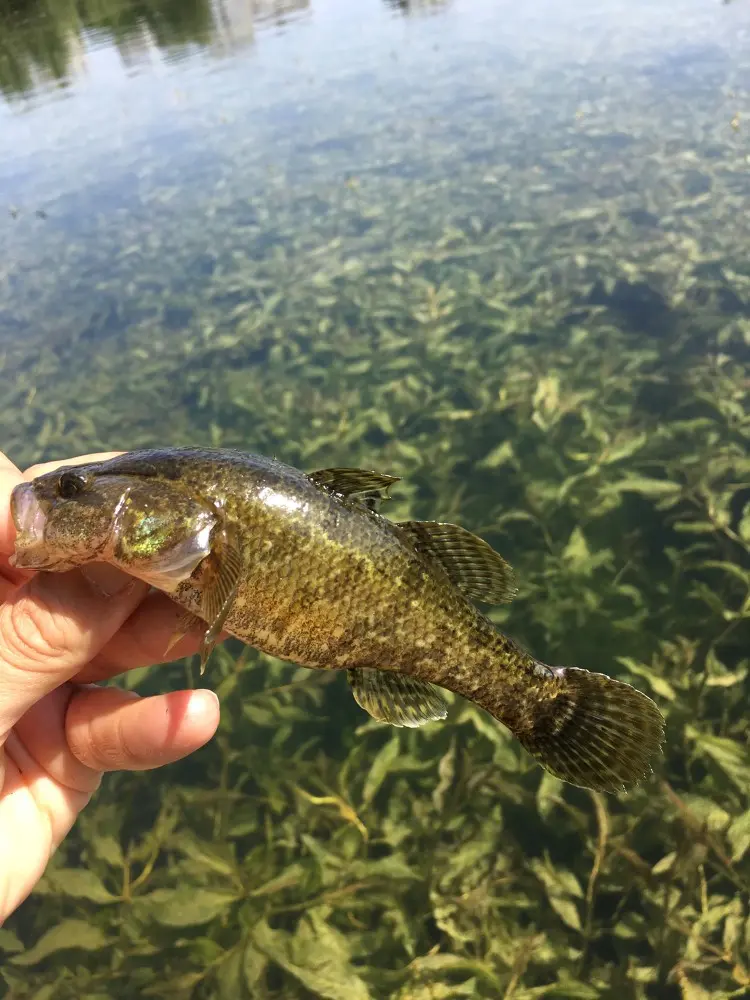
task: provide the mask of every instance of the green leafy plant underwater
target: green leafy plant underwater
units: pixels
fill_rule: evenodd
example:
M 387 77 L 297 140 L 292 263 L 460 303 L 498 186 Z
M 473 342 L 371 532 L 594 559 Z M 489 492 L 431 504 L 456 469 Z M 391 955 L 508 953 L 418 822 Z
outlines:
M 522 589 L 512 612 L 496 612 L 531 643 L 585 666 L 608 667 L 656 696 L 668 719 L 667 757 L 653 781 L 622 798 L 588 795 L 542 773 L 492 719 L 456 699 L 447 722 L 414 732 L 383 727 L 346 706 L 340 678 L 315 675 L 246 650 L 223 649 L 209 668 L 224 708 L 220 736 L 201 755 L 199 777 L 188 763 L 154 774 L 112 776 L 13 929 L 0 930 L 4 974 L 15 996 L 103 997 L 132 995 L 292 997 L 648 997 L 653 984 L 675 983 L 686 998 L 741 996 L 748 985 L 748 878 L 750 761 L 747 746 L 747 661 L 740 643 L 750 607 L 748 488 L 744 372 L 729 356 L 681 363 L 676 404 L 655 423 L 632 401 L 662 383 L 657 352 L 630 347 L 621 334 L 614 361 L 601 363 L 618 332 L 594 309 L 542 358 L 492 331 L 476 342 L 473 364 L 454 354 L 464 402 L 434 401 L 431 418 L 440 428 L 388 440 L 369 464 L 407 475 L 406 499 L 392 501 L 399 513 L 455 515 L 490 537 L 515 562 Z M 126 680 L 155 691 L 196 673 L 187 663 Z M 404 359 L 390 391 L 425 389 L 424 365 Z M 453 360 L 432 328 L 421 344 L 445 372 Z M 502 442 L 486 451 L 486 423 L 503 427 Z M 472 494 L 462 502 L 463 469 L 474 466 Z M 441 293 L 420 282 L 428 306 Z M 339 459 L 351 447 L 344 441 L 332 450 Z M 455 294 L 449 315 L 463 306 Z
M 211 443 L 270 453 L 301 467 L 364 466 L 402 477 L 385 512 L 389 517 L 455 520 L 488 539 L 515 567 L 521 590 L 512 605 L 490 611 L 495 621 L 549 663 L 574 664 L 615 674 L 654 696 L 668 720 L 666 752 L 653 778 L 628 795 L 603 797 L 561 784 L 537 768 L 499 724 L 455 698 L 446 722 L 410 732 L 378 725 L 352 704 L 343 678 L 304 671 L 230 643 L 214 655 L 206 676 L 223 702 L 218 738 L 192 759 L 159 772 L 110 775 L 31 899 L 0 932 L 0 974 L 14 1000 L 104 1000 L 129 997 L 372 1000 L 599 998 L 614 1000 L 727 1000 L 750 991 L 750 785 L 748 648 L 750 608 L 750 467 L 747 360 L 750 335 L 744 152 L 708 103 L 691 106 L 706 144 L 681 157 L 663 157 L 665 134 L 685 128 L 679 93 L 656 113 L 639 91 L 616 130 L 603 111 L 576 120 L 573 99 L 535 135 L 535 174 L 522 157 L 526 109 L 510 110 L 502 162 L 481 173 L 447 142 L 436 172 L 376 174 L 342 185 L 334 150 L 290 202 L 288 177 L 271 177 L 240 138 L 214 154 L 229 179 L 196 208 L 197 227 L 171 213 L 167 187 L 147 195 L 153 247 L 133 219 L 93 222 L 88 245 L 59 246 L 53 229 L 45 238 L 59 261 L 55 278 L 26 275 L 23 298 L 2 286 L 18 322 L 39 329 L 39 343 L 8 345 L 6 363 L 15 374 L 0 419 L 7 450 L 20 463 L 108 447 Z M 123 683 L 148 693 L 197 681 L 197 663 L 182 662 L 125 676 Z M 414 146 L 392 121 L 370 122 L 369 142 L 408 167 Z M 71 279 L 98 253 L 117 268 L 89 300 Z M 70 292 L 45 327 L 31 311 L 64 284 Z M 632 129 L 628 115 L 644 125 L 632 146 L 614 140 Z M 648 210 L 632 210 L 631 190 L 643 191 Z M 80 332 L 61 345 L 59 327 Z

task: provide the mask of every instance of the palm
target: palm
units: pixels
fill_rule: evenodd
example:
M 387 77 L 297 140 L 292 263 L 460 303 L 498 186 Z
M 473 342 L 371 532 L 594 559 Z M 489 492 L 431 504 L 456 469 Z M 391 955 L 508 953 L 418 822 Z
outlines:
M 64 688 L 58 688 L 29 710 L 8 736 L 5 747 L 5 772 L 0 799 L 0 857 L 19 860 L 7 874 L 13 878 L 15 886 L 4 886 L 3 872 L 0 872 L 0 912 L 8 912 L 2 902 L 9 896 L 25 896 L 42 874 L 51 855 L 69 830 L 78 813 L 87 803 L 99 780 L 98 772 L 85 767 L 74 757 L 64 736 L 65 711 L 69 694 Z M 75 785 L 70 785 L 62 778 L 66 775 L 75 776 Z

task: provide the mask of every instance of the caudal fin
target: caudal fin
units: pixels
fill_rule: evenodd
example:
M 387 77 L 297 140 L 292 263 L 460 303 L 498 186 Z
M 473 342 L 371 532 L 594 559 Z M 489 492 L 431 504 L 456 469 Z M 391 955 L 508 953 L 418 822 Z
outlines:
M 664 736 L 664 720 L 654 701 L 631 686 L 602 674 L 576 668 L 551 668 L 560 682 L 559 691 L 551 698 L 542 702 L 532 717 L 532 728 L 516 734 L 525 749 L 550 773 L 572 784 L 600 791 L 617 791 L 637 783 L 651 773 L 651 761 L 660 751 Z

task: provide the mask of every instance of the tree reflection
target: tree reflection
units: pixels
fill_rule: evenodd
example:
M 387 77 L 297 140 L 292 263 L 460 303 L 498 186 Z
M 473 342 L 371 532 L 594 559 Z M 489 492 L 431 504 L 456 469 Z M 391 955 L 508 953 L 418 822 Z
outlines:
M 30 92 L 36 87 L 51 80 L 64 85 L 85 61 L 86 39 L 91 38 L 115 45 L 127 65 L 154 47 L 173 57 L 190 45 L 206 46 L 216 41 L 228 43 L 250 41 L 253 37 L 253 23 L 259 21 L 285 21 L 291 14 L 308 6 L 309 0 L 0 0 L 0 91 L 9 97 Z
M 404 14 L 423 13 L 446 7 L 451 0 L 384 0 L 385 5 L 393 10 Z

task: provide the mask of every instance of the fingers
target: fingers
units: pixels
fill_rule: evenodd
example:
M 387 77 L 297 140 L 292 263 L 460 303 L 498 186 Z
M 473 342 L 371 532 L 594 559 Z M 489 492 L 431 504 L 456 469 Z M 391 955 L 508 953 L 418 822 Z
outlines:
M 0 803 L 0 923 L 25 899 L 41 876 L 48 861 L 89 800 L 100 779 L 100 771 L 121 768 L 146 769 L 177 760 L 203 745 L 215 732 L 219 720 L 218 701 L 211 691 L 183 691 L 141 700 L 129 693 L 117 689 L 82 688 L 66 684 L 39 703 L 10 734 L 6 744 L 5 778 Z M 60 727 L 66 732 L 60 741 Z
M 167 646 L 184 611 L 166 595 L 152 590 L 123 625 L 115 637 L 100 650 L 75 678 L 76 682 L 87 683 L 110 678 L 128 670 L 166 661 Z M 172 660 L 197 653 L 207 626 L 203 624 L 192 630 L 169 651 L 168 659 Z M 223 632 L 222 639 L 228 636 Z
M 7 571 L 4 566 L 0 571 L 0 603 L 6 601 L 22 583 L 23 579 L 19 578 L 15 578 L 16 571 L 9 567 Z M 17 571 L 19 576 L 22 571 Z
M 12 519 L 10 505 L 10 498 L 13 488 L 24 480 L 20 471 L 4 454 L 0 453 L 0 558 L 2 562 L 0 566 L 0 572 L 2 576 L 3 592 L 0 598 L 3 600 L 12 587 L 19 584 L 28 577 L 27 573 L 9 566 L 5 558 L 13 552 L 15 537 L 15 527 Z
M 98 786 L 101 772 L 120 769 L 149 769 L 178 760 L 204 745 L 215 733 L 219 720 L 219 703 L 216 695 L 210 690 L 182 691 L 146 698 L 121 689 L 65 684 L 34 705 L 16 725 L 6 749 L 28 786 L 34 781 L 51 780 L 73 795 L 73 810 L 78 804 L 78 796 L 88 797 Z M 65 816 L 61 827 L 66 831 L 73 819 Z
M 0 798 L 0 924 L 28 895 L 43 873 L 50 857 L 90 798 L 91 791 L 74 791 L 52 779 L 44 768 L 37 762 L 14 730 L 7 739 L 4 781 Z
M 179 691 L 143 699 L 133 693 L 114 688 L 86 687 L 75 689 L 67 710 L 65 724 L 67 742 L 79 763 L 92 771 L 108 771 L 121 769 L 142 770 L 154 768 L 180 759 L 202 746 L 214 735 L 219 723 L 219 703 L 215 694 L 208 690 Z
M 180 759 L 205 744 L 214 735 L 220 719 L 217 695 L 208 690 L 180 691 L 144 699 L 118 688 L 81 687 L 66 683 L 36 704 L 18 723 L 6 741 L 5 781 L 0 806 L 0 920 L 23 898 L 40 875 L 50 853 L 57 847 L 99 784 L 102 771 L 121 769 L 148 770 Z M 16 859 L 19 878 L 15 890 L 20 894 L 12 905 L 3 900 L 3 859 Z M 45 841 L 35 851 L 30 840 L 41 835 Z M 38 824 L 38 813 L 45 815 L 46 823 Z M 9 839 L 16 842 L 12 848 L 3 842 Z
M 0 746 L 9 731 L 33 704 L 75 675 L 115 634 L 148 592 L 148 586 L 140 581 L 133 580 L 109 567 L 93 566 L 60 574 L 38 574 L 12 594 L 0 608 Z
M 86 683 L 106 679 L 128 670 L 164 661 L 167 648 L 183 610 L 162 592 L 152 590 L 122 626 L 115 637 L 98 652 L 76 678 L 77 682 Z M 169 658 L 175 659 L 198 650 L 200 643 L 200 632 L 191 633 L 170 651 Z
M 72 822 L 79 803 L 79 796 L 87 797 L 99 786 L 100 773 L 84 765 L 67 747 L 66 722 L 66 712 L 77 687 L 69 683 L 60 687 L 38 702 L 19 720 L 6 744 L 6 753 L 22 774 L 26 784 L 36 796 L 32 783 L 40 785 L 43 780 L 52 782 L 73 795 L 72 807 L 63 810 L 61 829 L 65 832 Z

